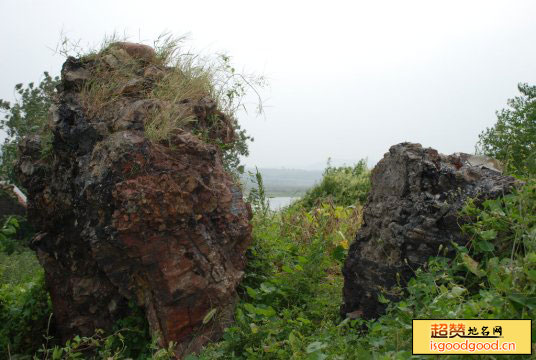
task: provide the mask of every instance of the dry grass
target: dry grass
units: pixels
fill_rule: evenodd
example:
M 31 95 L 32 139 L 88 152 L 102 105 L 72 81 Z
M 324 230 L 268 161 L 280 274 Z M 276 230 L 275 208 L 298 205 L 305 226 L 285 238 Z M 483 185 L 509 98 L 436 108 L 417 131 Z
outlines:
M 153 109 L 150 110 L 148 114 L 148 120 L 145 125 L 145 133 L 148 138 L 155 142 L 161 142 L 169 139 L 170 134 L 171 134 L 178 129 L 184 129 L 187 125 L 196 121 L 195 116 L 191 114 L 190 110 L 185 107 L 175 107 L 167 106 Z
M 90 50 L 82 53 L 80 45 L 64 41 L 61 53 L 66 54 L 70 53 L 92 64 L 91 77 L 85 84 L 80 95 L 84 107 L 90 117 L 105 119 L 113 116 L 118 111 L 115 107 L 125 95 L 121 92 L 129 79 L 144 78 L 144 70 L 151 65 L 162 74 L 152 80 L 148 86 L 138 90 L 134 96 L 141 98 L 154 100 L 154 104 L 160 104 L 149 111 L 145 120 L 145 130 L 148 138 L 156 142 L 167 140 L 176 129 L 195 128 L 196 117 L 193 113 L 193 105 L 206 98 L 215 102 L 218 109 L 232 119 L 236 116 L 236 112 L 243 107 L 242 101 L 249 89 L 258 95 L 257 87 L 264 86 L 264 78 L 236 73 L 235 69 L 231 66 L 229 57 L 223 55 L 202 57 L 184 49 L 185 38 L 168 35 L 161 36 L 152 44 L 157 56 L 148 65 L 128 56 L 127 54 L 113 46 L 114 42 L 127 40 L 114 34 L 106 38 L 96 50 Z M 263 104 L 259 95 L 259 104 Z M 114 62 L 114 66 L 110 66 L 110 62 Z

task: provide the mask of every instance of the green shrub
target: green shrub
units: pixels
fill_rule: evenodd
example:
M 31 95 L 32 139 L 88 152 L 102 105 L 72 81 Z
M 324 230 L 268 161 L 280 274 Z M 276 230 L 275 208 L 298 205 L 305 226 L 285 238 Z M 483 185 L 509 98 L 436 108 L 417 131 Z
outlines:
M 348 247 L 348 240 L 354 237 L 360 223 L 360 208 L 336 206 L 329 203 L 325 203 L 311 210 L 295 205 L 275 213 L 258 211 L 253 220 L 254 242 L 249 252 L 249 261 L 245 277 L 240 289 L 241 299 L 236 311 L 236 323 L 225 331 L 223 341 L 210 345 L 199 355 L 200 359 L 273 359 L 310 358 L 306 356 L 319 356 L 325 344 L 315 342 L 320 333 L 334 331 L 339 320 L 339 309 L 342 286 L 340 267 Z M 339 342 L 340 346 L 350 350 L 352 343 Z
M 44 76 L 40 83 L 36 86 L 31 82 L 25 86 L 22 83 L 15 85 L 15 91 L 17 98 L 15 103 L 11 103 L 0 99 L 0 112 L 4 114 L 4 118 L 0 120 L 0 127 L 7 135 L 1 148 L 0 178 L 14 184 L 20 185 L 14 173 L 14 162 L 18 155 L 18 144 L 24 136 L 35 134 L 50 135 L 50 131 L 47 126 L 48 112 L 54 96 L 56 92 L 55 88 L 59 82 L 59 77 L 51 77 L 48 72 L 44 72 Z
M 43 272 L 39 271 L 33 276 L 31 280 L 20 284 L 3 283 L 0 287 L 0 357 L 7 358 L 9 354 L 31 354 L 39 348 L 44 339 L 43 335 L 47 334 L 48 322 L 51 311 L 51 305 L 48 293 L 45 289 L 44 282 Z
M 519 176 L 528 176 L 536 174 L 536 85 L 519 84 L 518 88 L 521 95 L 508 100 L 508 107 L 497 112 L 497 122 L 493 127 L 488 128 L 479 135 L 479 141 L 477 149 L 478 151 L 502 161 L 505 165 L 507 172 Z
M 50 359 L 55 360 L 87 359 L 98 360 L 105 359 L 107 360 L 134 359 L 130 356 L 132 352 L 128 350 L 128 342 L 137 338 L 135 336 L 131 337 L 130 331 L 125 329 L 106 335 L 103 330 L 97 329 L 94 335 L 86 337 L 75 336 L 63 345 L 50 347 L 48 342 L 44 343 L 32 358 L 35 360 L 46 360 Z M 138 359 L 171 360 L 176 359 L 173 350 L 174 344 L 171 342 L 168 348 L 160 348 L 157 344 L 157 340 L 155 339 L 149 343 L 143 342 L 144 347 L 143 352 L 134 358 Z M 49 341 L 53 337 L 46 337 Z
M 13 253 L 18 246 L 18 242 L 16 236 L 17 231 L 19 228 L 19 223 L 16 217 L 8 217 L 4 222 L 3 226 L 0 230 L 0 253 L 5 253 L 9 255 Z
M 310 209 L 323 202 L 329 201 L 336 205 L 346 206 L 355 205 L 358 203 L 362 204 L 366 201 L 370 187 L 370 174 L 366 164 L 366 160 L 362 159 L 355 166 L 331 167 L 328 162 L 328 167 L 325 169 L 322 180 L 319 184 L 310 189 L 300 201 L 303 206 Z
M 128 315 L 117 321 L 112 332 L 117 336 L 112 336 L 107 342 L 110 348 L 114 350 L 123 357 L 142 360 L 149 358 L 156 342 L 152 340 L 149 331 L 149 326 L 143 309 L 131 301 L 129 305 Z

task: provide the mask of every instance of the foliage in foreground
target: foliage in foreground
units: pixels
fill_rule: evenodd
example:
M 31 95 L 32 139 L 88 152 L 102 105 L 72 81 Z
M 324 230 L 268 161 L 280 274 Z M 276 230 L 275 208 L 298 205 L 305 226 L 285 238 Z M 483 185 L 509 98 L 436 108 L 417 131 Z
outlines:
M 333 245 L 339 230 L 346 237 L 356 229 L 343 208 L 325 205 L 311 213 L 293 206 L 277 216 L 256 218 L 255 242 L 249 275 L 246 281 L 246 294 L 236 312 L 236 324 L 228 329 L 222 342 L 209 346 L 199 359 L 396 359 L 425 358 L 411 355 L 412 319 L 425 318 L 478 318 L 482 319 L 513 318 L 533 319 L 536 315 L 536 210 L 536 181 L 531 181 L 517 192 L 501 199 L 485 201 L 480 207 L 469 201 L 461 215 L 470 221 L 462 228 L 471 239 L 467 246 L 457 246 L 458 254 L 453 260 L 439 255 L 430 259 L 425 267 L 416 271 L 406 290 L 408 295 L 403 301 L 389 304 L 386 315 L 372 321 L 340 319 L 338 309 L 341 299 L 341 277 Z M 327 212 L 332 220 L 339 211 L 339 221 L 334 228 L 322 218 L 322 212 Z M 306 228 L 311 218 L 314 232 L 304 233 L 298 229 Z M 450 356 L 451 359 L 463 359 L 465 356 Z M 491 355 L 480 359 L 494 359 Z
M 491 128 L 487 128 L 479 137 L 478 150 L 486 155 L 490 156 L 502 161 L 505 165 L 507 172 L 519 176 L 527 176 L 536 174 L 536 85 L 521 84 L 517 85 L 521 95 L 508 100 L 508 107 L 497 112 L 497 123 Z
M 8 358 L 8 354 L 26 354 L 30 355 L 39 347 L 44 340 L 43 336 L 46 332 L 48 319 L 51 312 L 51 306 L 48 293 L 45 289 L 44 282 L 43 270 L 39 265 L 33 252 L 29 250 L 8 254 L 0 251 L 0 358 Z
M 250 260 L 242 288 L 241 301 L 236 311 L 236 324 L 226 330 L 223 341 L 209 346 L 198 358 L 202 359 L 260 359 L 321 358 L 322 350 L 327 346 L 326 339 L 321 335 L 329 335 L 339 321 L 339 309 L 342 286 L 340 270 L 348 245 L 348 241 L 353 238 L 360 224 L 360 207 L 344 207 L 326 203 L 312 210 L 307 210 L 300 206 L 292 206 L 281 212 L 254 217 L 254 235 L 255 243 L 251 249 Z M 341 353 L 352 353 L 352 341 L 348 338 Z

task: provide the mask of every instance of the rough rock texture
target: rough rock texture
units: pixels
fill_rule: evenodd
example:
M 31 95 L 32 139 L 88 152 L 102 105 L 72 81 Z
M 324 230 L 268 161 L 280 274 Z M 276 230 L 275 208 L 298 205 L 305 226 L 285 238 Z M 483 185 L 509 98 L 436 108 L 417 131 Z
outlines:
M 241 191 L 222 167 L 222 154 L 218 147 L 200 139 L 188 130 L 175 130 L 169 139 L 158 144 L 148 140 L 143 130 L 149 112 L 162 105 L 144 98 L 152 85 L 152 80 L 145 78 L 143 88 L 130 90 L 127 96 L 123 94 L 107 107 L 104 115 L 89 115 L 81 99 L 81 92 L 97 60 L 89 60 L 69 58 L 63 66 L 59 97 L 50 117 L 53 137 L 51 154 L 43 158 L 41 149 L 45 140 L 36 136 L 23 140 L 21 147 L 22 155 L 18 161 L 18 174 L 29 194 L 28 215 L 31 222 L 39 232 L 32 243 L 45 270 L 47 285 L 50 291 L 58 330 L 64 339 L 76 334 L 89 336 L 97 328 L 110 329 L 115 320 L 124 315 L 129 301 L 143 307 L 153 334 L 159 333 L 163 344 L 173 341 L 178 343 L 177 355 L 197 350 L 208 341 L 219 336 L 230 318 L 236 297 L 235 289 L 242 277 L 245 264 L 245 251 L 251 239 L 250 212 L 243 201 Z M 192 113 L 198 114 L 197 123 L 201 125 L 207 116 L 225 116 L 207 99 L 190 104 Z M 143 56 L 139 70 L 142 77 L 148 68 L 146 47 L 119 45 Z M 214 309 L 218 310 L 210 321 L 203 325 L 203 318 Z M 106 56 L 104 61 L 117 64 L 122 59 Z M 161 66 L 158 71 L 164 73 L 168 70 Z
M 360 316 L 373 319 L 383 313 L 385 306 L 377 300 L 380 293 L 392 300 L 399 299 L 400 293 L 395 291 L 398 276 L 402 287 L 417 268 L 424 264 L 430 256 L 437 256 L 440 245 L 452 251 L 451 241 L 462 245 L 466 242 L 460 230 L 457 214 L 468 197 L 476 197 L 481 200 L 495 198 L 509 192 L 516 183 L 515 179 L 501 174 L 496 160 L 483 157 L 459 153 L 445 156 L 430 148 L 424 149 L 420 144 L 402 143 L 391 147 L 389 151 L 373 170 L 371 179 L 372 187 L 364 211 L 363 225 L 350 248 L 343 270 L 344 280 L 342 315 L 351 317 Z

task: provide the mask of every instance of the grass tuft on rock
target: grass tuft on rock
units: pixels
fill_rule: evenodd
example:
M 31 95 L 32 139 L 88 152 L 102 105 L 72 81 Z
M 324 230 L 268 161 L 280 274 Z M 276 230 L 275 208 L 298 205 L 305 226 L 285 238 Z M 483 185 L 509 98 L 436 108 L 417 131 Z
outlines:
M 80 60 L 88 70 L 88 79 L 84 81 L 81 93 L 82 102 L 88 115 L 96 119 L 106 119 L 114 116 L 121 107 L 122 99 L 131 98 L 144 99 L 151 103 L 144 125 L 147 137 L 156 142 L 169 141 L 172 134 L 178 130 L 187 130 L 204 137 L 207 141 L 228 143 L 241 138 L 233 136 L 233 132 L 239 128 L 236 118 L 238 109 L 244 108 L 243 100 L 250 89 L 258 95 L 257 89 L 266 85 L 263 77 L 238 73 L 226 55 L 204 56 L 193 53 L 185 49 L 185 38 L 165 35 L 155 40 L 152 49 L 141 44 L 138 51 L 114 35 L 106 39 L 97 51 L 92 50 L 82 54 L 78 53 Z M 210 114 L 203 113 L 199 107 L 210 108 Z M 263 104 L 259 96 L 259 104 Z

